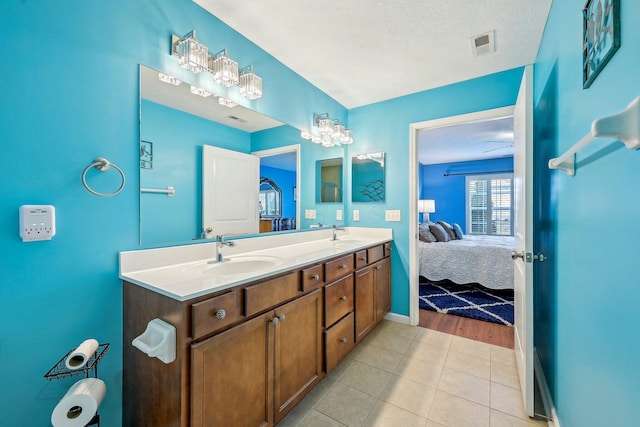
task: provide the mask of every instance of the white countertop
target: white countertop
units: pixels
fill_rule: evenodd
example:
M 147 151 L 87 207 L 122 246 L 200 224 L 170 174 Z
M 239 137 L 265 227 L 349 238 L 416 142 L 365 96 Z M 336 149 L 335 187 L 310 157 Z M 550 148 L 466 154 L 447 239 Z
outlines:
M 222 252 L 228 263 L 222 262 L 219 266 L 208 262 L 215 258 L 215 242 L 143 250 L 120 252 L 120 278 L 177 300 L 184 301 L 297 268 L 304 265 L 329 259 L 367 247 L 392 240 L 392 229 L 348 227 L 343 231 L 337 231 L 338 240 L 331 241 L 332 232 L 330 228 L 297 233 L 270 235 L 236 240 L 236 247 L 223 247 Z M 236 261 L 240 263 L 246 261 L 255 263 L 252 271 L 247 272 L 237 266 Z M 231 236 L 226 240 L 234 240 Z M 225 271 L 219 275 L 217 271 Z

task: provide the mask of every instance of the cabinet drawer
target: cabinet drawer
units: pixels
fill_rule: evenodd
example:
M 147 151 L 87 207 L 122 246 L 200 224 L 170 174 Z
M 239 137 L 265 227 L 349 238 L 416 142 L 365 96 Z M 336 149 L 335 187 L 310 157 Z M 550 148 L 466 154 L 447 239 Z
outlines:
M 279 277 L 244 287 L 245 316 L 249 316 L 275 306 L 297 296 L 300 292 L 299 273 L 295 271 Z
M 349 275 L 325 287 L 325 326 L 330 326 L 345 315 L 354 310 L 354 298 L 353 275 Z
M 191 306 L 192 321 L 192 338 L 196 339 L 222 328 L 235 322 L 241 318 L 241 311 L 240 302 L 236 291 L 230 291 L 230 292 L 196 303 Z
M 324 277 L 324 269 L 322 263 L 302 270 L 302 289 L 304 292 L 321 287 L 325 284 Z
M 329 283 L 354 271 L 354 256 L 355 255 L 351 254 L 346 256 L 330 261 L 325 264 L 325 279 L 327 283 Z
M 355 269 L 358 269 L 363 267 L 367 265 L 368 264 L 367 259 L 367 252 L 366 250 L 362 250 L 355 253 Z
M 370 264 L 380 260 L 380 259 L 384 258 L 384 250 L 383 245 L 380 245 L 367 249 L 367 253 L 368 263 Z
M 354 336 L 354 317 L 353 312 L 325 331 L 326 371 L 328 373 L 355 347 Z
M 385 257 L 389 257 L 391 254 L 391 244 L 392 243 L 388 242 L 384 244 L 384 255 Z

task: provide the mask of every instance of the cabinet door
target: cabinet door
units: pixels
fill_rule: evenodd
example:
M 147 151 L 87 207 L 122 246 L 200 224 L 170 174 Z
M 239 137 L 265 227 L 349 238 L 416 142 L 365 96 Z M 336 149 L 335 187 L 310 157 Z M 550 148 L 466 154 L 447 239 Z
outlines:
M 322 366 L 322 317 L 323 301 L 321 288 L 303 297 L 276 309 L 276 315 L 280 320 L 274 327 L 275 340 L 274 345 L 275 354 L 274 383 L 274 400 L 275 422 L 279 421 L 289 411 L 319 382 L 323 375 Z M 226 423 L 230 426 L 235 424 Z
M 252 320 L 191 346 L 192 359 L 191 392 L 191 426 L 196 427 L 225 426 L 252 427 L 273 425 L 272 371 L 273 357 L 272 340 L 270 336 L 272 330 L 271 321 L 275 315 L 272 311 Z
M 376 299 L 375 303 L 376 317 L 376 322 L 380 322 L 386 314 L 390 311 L 391 305 L 391 267 L 390 258 L 386 258 L 375 264 L 375 291 Z
M 356 343 L 359 343 L 376 324 L 376 311 L 374 310 L 375 292 L 374 270 L 372 265 L 360 270 L 355 273 L 355 337 Z

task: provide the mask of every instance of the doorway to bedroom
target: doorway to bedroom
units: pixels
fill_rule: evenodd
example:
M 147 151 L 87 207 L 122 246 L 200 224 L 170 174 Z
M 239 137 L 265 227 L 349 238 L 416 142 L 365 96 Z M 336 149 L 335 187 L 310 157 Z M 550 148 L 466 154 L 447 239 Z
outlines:
M 426 122 L 416 125 L 414 129 L 416 190 L 418 211 L 416 215 L 417 256 L 412 262 L 412 273 L 418 289 L 416 303 L 419 307 L 419 324 L 446 325 L 447 331 L 454 325 L 475 335 L 497 335 L 509 337 L 507 346 L 513 346 L 514 301 L 513 288 L 513 262 L 510 254 L 514 250 L 513 225 L 513 173 L 514 133 L 513 107 L 508 107 Z M 465 319 L 475 319 L 475 323 L 467 323 Z

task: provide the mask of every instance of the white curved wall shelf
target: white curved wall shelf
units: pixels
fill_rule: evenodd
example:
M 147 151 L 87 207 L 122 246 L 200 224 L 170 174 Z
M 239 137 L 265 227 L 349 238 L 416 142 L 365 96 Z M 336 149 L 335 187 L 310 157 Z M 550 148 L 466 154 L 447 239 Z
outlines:
M 623 142 L 627 148 L 631 150 L 640 148 L 640 97 L 637 97 L 630 103 L 626 109 L 621 112 L 611 116 L 598 119 L 593 122 L 591 128 L 591 132 L 584 137 L 563 154 L 558 157 L 550 159 L 548 165 L 550 169 L 558 169 L 564 171 L 570 176 L 575 176 L 575 154 L 597 138 L 602 137 L 607 137 L 614 138 Z

